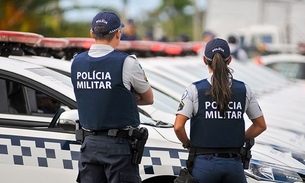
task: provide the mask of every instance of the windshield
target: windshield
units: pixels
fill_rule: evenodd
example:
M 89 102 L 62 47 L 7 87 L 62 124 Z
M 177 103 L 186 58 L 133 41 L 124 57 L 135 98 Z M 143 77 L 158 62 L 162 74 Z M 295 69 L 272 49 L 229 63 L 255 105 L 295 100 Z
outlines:
M 153 104 L 157 109 L 161 109 L 163 111 L 168 113 L 175 114 L 177 111 L 179 103 L 180 102 L 176 100 L 170 96 L 156 89 L 153 89 L 154 97 L 155 97 L 154 104 Z
M 148 78 L 156 81 L 160 83 L 161 83 L 168 88 L 169 88 L 182 94 L 185 88 L 185 87 L 177 83 L 173 80 L 160 75 L 150 71 L 146 70 L 145 73 L 147 74 Z

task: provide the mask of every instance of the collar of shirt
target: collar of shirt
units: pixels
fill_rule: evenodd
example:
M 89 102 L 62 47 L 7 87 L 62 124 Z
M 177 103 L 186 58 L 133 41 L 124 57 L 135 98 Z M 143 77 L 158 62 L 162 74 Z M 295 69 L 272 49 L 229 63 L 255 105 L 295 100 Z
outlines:
M 210 73 L 208 73 L 208 75 L 207 79 L 210 84 L 212 84 L 211 79 L 211 78 L 213 74 L 212 72 Z
M 92 44 L 89 50 L 88 55 L 92 57 L 100 57 L 106 55 L 114 50 L 114 48 L 109 45 L 101 44 Z

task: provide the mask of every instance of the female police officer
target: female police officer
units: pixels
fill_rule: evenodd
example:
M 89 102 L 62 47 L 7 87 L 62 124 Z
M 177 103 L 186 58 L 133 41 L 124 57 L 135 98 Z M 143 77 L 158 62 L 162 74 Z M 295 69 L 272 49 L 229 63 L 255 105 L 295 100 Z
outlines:
M 119 45 L 121 36 L 121 29 L 124 25 L 121 22 L 119 17 L 114 12 L 100 12 L 93 18 L 90 33 L 91 37 L 95 38 L 95 42 L 88 51 L 76 55 L 72 63 L 71 70 L 71 77 L 78 106 L 79 120 L 82 127 L 85 138 L 83 140 L 79 161 L 79 172 L 77 181 L 83 183 L 95 183 L 99 182 L 118 183 L 124 182 L 141 183 L 138 164 L 132 163 L 132 156 L 131 147 L 128 137 L 128 131 L 125 127 L 138 127 L 140 123 L 137 105 L 147 105 L 153 103 L 153 95 L 152 90 L 141 66 L 136 58 L 132 57 L 127 54 L 114 50 Z
M 265 121 L 261 110 L 252 92 L 248 86 L 242 82 L 234 79 L 228 66 L 231 60 L 230 51 L 228 44 L 225 40 L 217 38 L 208 42 L 205 49 L 204 62 L 208 67 L 210 75 L 208 78 L 195 82 L 186 88 L 181 100 L 176 117 L 174 127 L 175 132 L 178 138 L 182 142 L 183 147 L 187 148 L 192 152 L 196 152 L 191 173 L 197 182 L 212 183 L 242 183 L 246 182 L 242 164 L 239 152 L 246 139 L 254 138 L 263 132 L 266 128 Z M 246 131 L 243 116 L 245 111 L 253 123 Z M 185 123 L 190 118 L 190 140 L 187 136 L 185 128 Z

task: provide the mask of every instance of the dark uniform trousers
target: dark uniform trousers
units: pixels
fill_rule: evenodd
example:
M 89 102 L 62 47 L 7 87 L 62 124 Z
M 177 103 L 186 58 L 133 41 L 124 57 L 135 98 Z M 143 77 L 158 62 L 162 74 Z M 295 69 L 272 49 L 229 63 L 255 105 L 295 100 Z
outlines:
M 79 168 L 78 183 L 83 183 L 141 183 L 141 179 L 139 173 L 139 165 L 131 163 L 132 161 L 132 155 L 131 146 L 129 140 L 124 138 L 116 137 L 111 137 L 104 135 L 89 135 L 85 137 L 80 150 Z
M 240 154 L 236 157 L 220 157 L 213 155 L 207 154 L 205 155 L 197 155 L 195 158 L 194 166 L 192 170 L 192 175 L 198 183 L 247 183 L 244 173 L 243 165 L 242 164 Z

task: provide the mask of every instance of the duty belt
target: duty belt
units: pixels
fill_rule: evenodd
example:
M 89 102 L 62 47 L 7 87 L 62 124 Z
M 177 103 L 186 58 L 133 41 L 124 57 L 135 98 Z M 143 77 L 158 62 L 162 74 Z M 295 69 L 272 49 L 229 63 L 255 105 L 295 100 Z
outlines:
M 93 131 L 89 131 L 85 130 L 83 131 L 84 135 L 84 137 L 88 136 L 89 135 L 103 135 L 113 137 L 130 138 L 129 131 L 130 130 L 122 130 L 114 129 L 111 129 L 107 130 Z
M 239 156 L 239 154 L 235 153 L 237 154 L 233 153 L 209 153 L 205 154 L 201 154 L 204 155 L 209 155 L 217 157 L 226 158 L 234 158 Z M 199 153 L 198 155 L 200 155 Z
M 207 148 L 195 147 L 191 147 L 190 149 L 190 153 L 193 153 L 194 155 L 207 154 L 222 154 L 226 153 L 231 154 L 240 154 L 241 147 L 240 149 L 240 147 L 236 148 Z
M 188 168 L 190 172 L 192 171 L 194 163 L 195 156 L 200 155 L 208 155 L 220 157 L 225 158 L 230 158 L 237 157 L 241 154 L 240 153 L 241 148 L 209 148 L 195 147 L 191 147 L 189 150 L 189 155 L 187 160 L 186 161 L 187 168 Z

